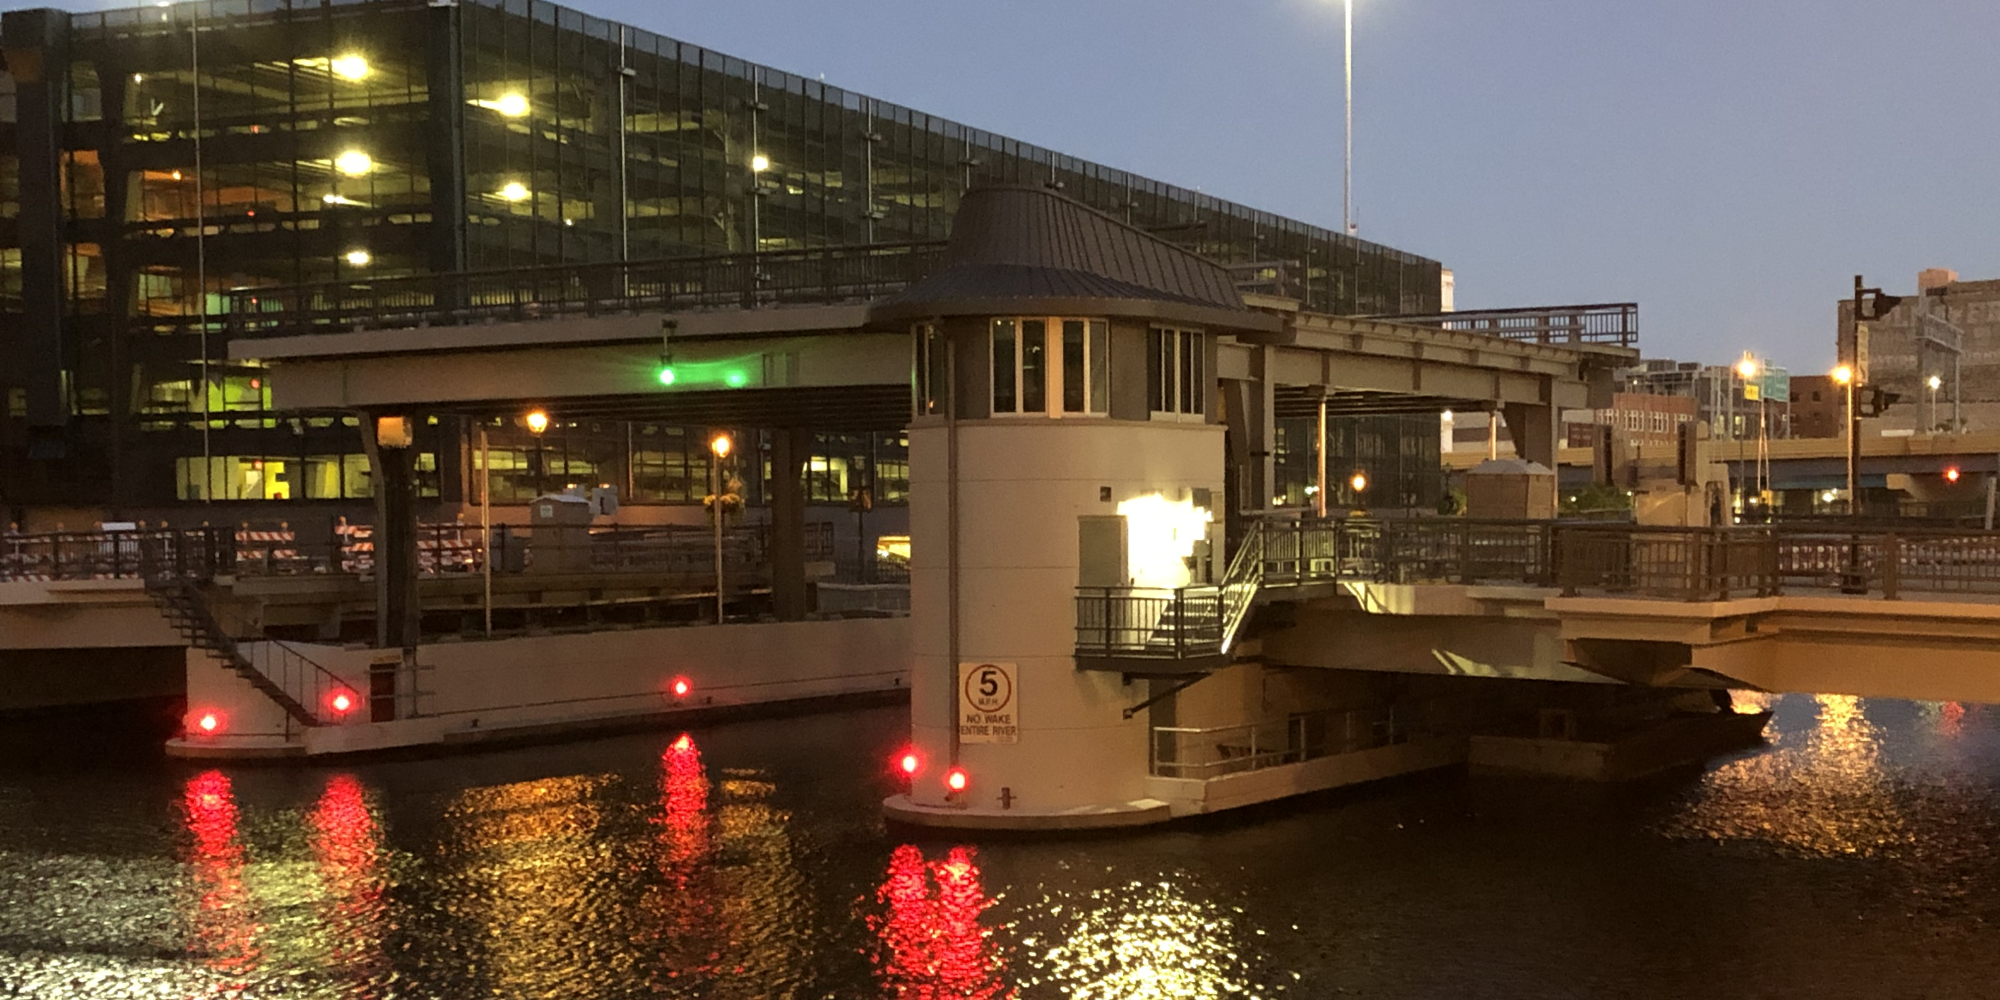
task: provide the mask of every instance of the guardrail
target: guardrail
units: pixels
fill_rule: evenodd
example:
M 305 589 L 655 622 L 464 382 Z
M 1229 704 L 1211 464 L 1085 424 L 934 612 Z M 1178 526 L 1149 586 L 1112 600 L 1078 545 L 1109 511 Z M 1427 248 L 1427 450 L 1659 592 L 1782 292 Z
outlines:
M 227 330 L 231 337 L 263 337 L 629 313 L 865 301 L 901 290 L 935 269 L 943 258 L 944 241 L 921 241 L 464 272 L 231 290 L 226 305 Z
M 204 528 L 0 534 L 0 581 L 17 580 L 35 581 L 178 578 L 205 579 L 235 571 L 237 552 L 234 528 Z
M 1168 590 L 1140 588 L 1078 588 L 1076 656 L 1094 660 L 1186 660 L 1226 654 L 1255 601 L 1277 599 L 1308 586 L 1352 581 L 1558 588 L 1563 596 L 1599 595 L 1687 601 L 1713 601 L 1776 595 L 1789 588 L 1897 598 L 1910 593 L 2000 593 L 2000 532 L 1807 526 L 1676 528 L 1577 522 L 1476 521 L 1450 518 L 1400 520 L 1344 519 L 1258 520 L 1240 548 L 1225 584 Z
M 1154 727 L 1151 732 L 1148 770 L 1156 777 L 1207 779 L 1383 747 L 1450 731 L 1436 705 L 1419 705 L 1400 708 L 1332 710 L 1291 715 L 1287 718 L 1217 727 Z
M 367 576 L 374 572 L 375 537 L 371 526 L 340 521 L 324 532 L 296 530 L 288 524 L 277 525 L 0 534 L 0 580 L 206 579 L 218 576 L 342 575 Z M 695 526 L 596 529 L 581 545 L 567 546 L 543 542 L 540 570 L 613 573 L 713 574 L 714 538 L 711 528 Z M 418 525 L 416 536 L 421 577 L 481 573 L 485 556 L 480 527 L 456 522 Z M 726 529 L 724 537 L 726 571 L 737 574 L 760 575 L 770 563 L 770 526 L 760 524 Z M 537 567 L 536 547 L 530 530 L 499 524 L 493 528 L 492 551 L 495 573 L 519 573 Z M 805 526 L 805 557 L 809 562 L 833 558 L 833 524 L 813 521 Z
M 1428 314 L 1411 314 L 1374 317 L 1385 321 L 1479 334 L 1526 342 L 1562 346 L 1591 344 L 1636 348 L 1638 340 L 1637 303 L 1601 303 L 1591 304 L 1515 308 Z

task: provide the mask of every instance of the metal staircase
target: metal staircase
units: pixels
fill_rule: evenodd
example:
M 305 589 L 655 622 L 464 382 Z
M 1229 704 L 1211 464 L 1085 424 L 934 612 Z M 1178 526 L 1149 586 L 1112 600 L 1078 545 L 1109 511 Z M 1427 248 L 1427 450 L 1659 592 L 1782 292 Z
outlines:
M 222 662 L 285 712 L 290 722 L 307 728 L 328 724 L 310 706 L 322 703 L 328 694 L 348 688 L 337 676 L 276 640 L 261 641 L 249 648 L 234 638 L 218 619 L 199 581 L 166 575 L 147 580 L 146 589 L 173 628 L 190 644 Z
M 1120 588 L 1081 588 L 1077 597 L 1078 663 L 1087 669 L 1109 669 L 1131 674 L 1199 674 L 1228 662 L 1230 652 L 1245 626 L 1263 587 L 1266 559 L 1265 527 L 1254 523 L 1239 547 L 1221 583 L 1172 589 Z

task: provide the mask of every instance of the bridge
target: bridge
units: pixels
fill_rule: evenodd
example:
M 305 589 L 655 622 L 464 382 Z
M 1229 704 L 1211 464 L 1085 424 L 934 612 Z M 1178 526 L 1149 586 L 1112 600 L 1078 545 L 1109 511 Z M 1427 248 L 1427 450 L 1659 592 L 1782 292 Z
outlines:
M 1633 312 L 1620 305 L 1531 310 L 1492 317 L 1343 317 L 1308 313 L 1277 284 L 1246 290 L 1229 270 L 1038 187 L 969 192 L 949 242 L 244 291 L 232 304 L 232 359 L 267 367 L 277 408 L 361 415 L 378 507 L 369 566 L 340 585 L 373 590 L 373 649 L 293 644 L 341 688 L 391 706 L 381 719 L 325 718 L 326 691 L 282 688 L 313 726 L 255 679 L 257 637 L 170 606 L 176 624 L 207 640 L 188 658 L 189 687 L 236 716 L 266 719 L 259 748 L 306 753 L 473 738 L 500 725 L 536 727 L 561 703 L 570 718 L 685 706 L 685 690 L 844 691 L 907 684 L 912 708 L 909 787 L 885 806 L 898 821 L 945 826 L 1097 826 L 1147 822 L 1457 762 L 1601 776 L 1661 766 L 1753 737 L 1762 718 L 1716 710 L 1727 688 L 1983 696 L 1986 669 L 1976 648 L 1925 679 L 1826 652 L 1863 630 L 1888 642 L 1934 644 L 1985 615 L 1970 535 L 1685 529 L 1461 519 L 1290 518 L 1273 509 L 1280 427 L 1340 414 L 1498 412 L 1527 456 L 1554 467 L 1561 410 L 1605 405 L 1616 369 L 1632 361 Z M 407 426 L 433 416 L 481 422 L 516 417 L 533 407 L 558 420 L 608 417 L 768 429 L 772 516 L 762 541 L 760 619 L 664 631 L 656 621 L 584 623 L 576 635 L 438 636 L 428 620 L 473 607 L 459 580 L 425 570 Z M 910 441 L 909 617 L 830 618 L 810 601 L 800 475 L 806 434 L 822 428 L 904 430 Z M 267 613 L 282 605 L 239 566 L 196 583 L 207 607 Z M 577 585 L 586 604 L 617 590 L 619 575 L 598 559 L 598 530 Z M 226 741 L 190 732 L 184 750 L 227 753 Z M 642 596 L 672 602 L 675 584 L 661 579 Z

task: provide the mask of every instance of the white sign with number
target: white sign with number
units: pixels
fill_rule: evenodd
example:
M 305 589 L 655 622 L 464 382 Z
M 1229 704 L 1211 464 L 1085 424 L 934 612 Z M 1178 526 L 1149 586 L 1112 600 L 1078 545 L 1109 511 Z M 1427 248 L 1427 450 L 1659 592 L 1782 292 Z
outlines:
M 959 743 L 1013 744 L 1019 742 L 1017 668 L 1014 663 L 960 663 L 958 686 Z

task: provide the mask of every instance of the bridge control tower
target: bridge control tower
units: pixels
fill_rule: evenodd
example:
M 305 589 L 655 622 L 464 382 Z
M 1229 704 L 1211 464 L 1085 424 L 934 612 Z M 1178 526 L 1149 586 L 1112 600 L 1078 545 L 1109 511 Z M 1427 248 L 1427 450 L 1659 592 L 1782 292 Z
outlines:
M 1561 408 L 1588 402 L 1594 362 L 1586 352 L 1442 330 L 1299 313 L 1297 303 L 1261 296 L 1249 303 L 1225 268 L 1041 187 L 988 187 L 967 193 L 941 267 L 869 309 L 870 329 L 910 332 L 914 354 L 911 469 L 912 747 L 902 758 L 910 790 L 885 804 L 891 818 L 924 826 L 1049 828 L 1143 824 L 1179 813 L 1160 793 L 1161 761 L 1177 751 L 1149 743 L 1179 730 L 1174 722 L 1299 717 L 1298 708 L 1384 706 L 1381 694 L 1327 670 L 1298 680 L 1266 678 L 1246 629 L 1266 556 L 1255 520 L 1270 508 L 1275 422 L 1286 407 L 1338 412 L 1505 411 L 1512 421 L 1549 424 Z M 1382 774 L 1440 765 L 1443 744 L 1416 744 L 1386 755 Z

